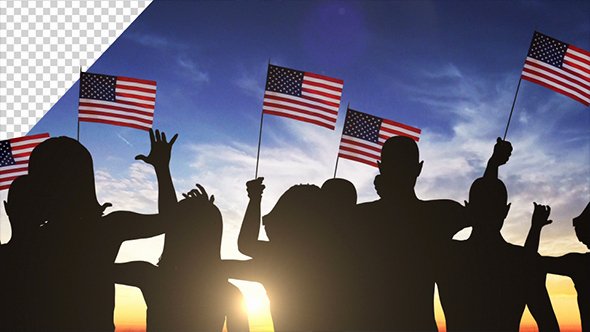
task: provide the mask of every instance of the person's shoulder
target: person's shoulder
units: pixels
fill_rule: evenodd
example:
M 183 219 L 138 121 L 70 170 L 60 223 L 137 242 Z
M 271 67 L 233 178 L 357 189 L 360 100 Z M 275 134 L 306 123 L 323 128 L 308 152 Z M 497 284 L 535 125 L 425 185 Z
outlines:
M 374 206 L 383 204 L 383 200 L 381 199 L 376 200 L 367 202 L 358 203 L 356 206 L 357 209 L 368 208 Z
M 420 199 L 419 204 L 426 208 L 433 209 L 442 210 L 446 210 L 444 209 L 450 210 L 461 211 L 464 207 L 459 203 L 453 200 L 447 199 L 436 199 L 434 200 L 421 200 Z
M 590 251 L 589 253 L 585 253 L 571 252 L 573 253 L 564 254 L 566 255 L 562 256 L 565 260 L 578 262 L 581 264 L 584 262 L 589 262 L 590 260 Z
M 520 245 L 516 245 L 508 242 L 504 240 L 504 244 L 503 245 L 504 251 L 508 252 L 513 255 L 520 256 L 531 256 L 540 257 L 540 255 L 536 252 L 528 250 L 524 247 Z
M 360 203 L 355 206 L 353 210 L 353 212 L 360 213 L 366 213 L 383 208 L 383 207 L 387 205 L 385 204 L 384 200 L 380 199 L 377 200 Z
M 541 255 L 534 251 L 528 250 L 522 246 L 513 244 L 506 242 L 504 249 L 505 256 L 506 258 L 519 263 L 522 267 L 527 266 L 536 266 L 540 263 Z
M 469 240 L 457 240 L 453 239 L 453 240 L 447 242 L 445 246 L 449 254 L 451 254 L 454 256 L 464 256 L 469 253 L 474 251 L 470 249 L 471 245 Z
M 448 227 L 444 233 L 448 236 L 452 237 L 455 233 L 468 226 L 467 218 L 464 207 L 462 205 L 455 201 L 447 199 L 438 199 L 436 200 L 420 201 L 417 207 L 420 214 L 429 220 L 436 220 L 440 227 Z
M 120 222 L 123 220 L 127 220 L 130 216 L 136 214 L 133 212 L 121 210 L 115 210 L 117 211 L 112 211 L 107 214 L 102 215 L 97 217 L 97 220 L 102 223 L 115 223 Z

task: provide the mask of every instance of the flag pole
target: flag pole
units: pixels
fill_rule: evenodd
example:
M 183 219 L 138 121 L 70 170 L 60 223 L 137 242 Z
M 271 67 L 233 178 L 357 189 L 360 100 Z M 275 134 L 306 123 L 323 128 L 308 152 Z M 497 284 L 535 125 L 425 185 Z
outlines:
M 260 123 L 259 136 L 257 152 L 256 166 L 255 173 L 255 180 L 258 176 L 259 161 L 261 142 L 262 133 L 263 121 L 264 113 L 262 110 L 261 115 Z
M 337 156 L 336 160 L 334 173 L 333 178 L 336 178 L 337 170 L 339 159 L 339 150 Z M 343 125 L 342 133 L 341 134 L 341 138 L 339 144 L 341 143 L 343 135 L 344 129 L 345 129 L 344 126 L 346 122 L 346 120 L 345 121 Z M 348 114 L 349 105 L 350 107 L 350 102 L 348 102 L 347 107 L 346 113 L 347 112 Z M 346 115 L 345 118 L 346 119 Z
M 263 122 L 264 114 L 264 110 L 262 110 L 261 113 L 260 125 L 259 132 L 259 136 L 257 152 L 256 164 L 255 173 L 255 180 L 258 176 L 259 160 L 260 155 L 260 151 L 262 134 Z M 268 75 L 270 67 L 270 58 L 268 60 L 267 75 L 266 82 L 264 83 L 268 82 Z
M 511 109 L 509 117 L 505 130 L 503 138 L 504 141 L 506 138 L 509 126 L 513 112 L 515 104 L 518 94 L 522 79 L 522 75 L 518 83 L 515 94 Z
M 79 76 L 80 74 L 79 81 L 79 90 L 78 105 L 77 124 L 77 141 L 80 141 L 80 129 L 79 110 L 80 103 L 81 85 L 81 79 L 82 69 L 83 68 L 79 67 Z

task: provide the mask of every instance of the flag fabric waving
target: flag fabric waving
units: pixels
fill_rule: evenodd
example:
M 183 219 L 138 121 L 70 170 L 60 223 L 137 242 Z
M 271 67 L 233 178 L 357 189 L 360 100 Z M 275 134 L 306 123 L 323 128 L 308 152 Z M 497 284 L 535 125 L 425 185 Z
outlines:
M 48 133 L 27 136 L 0 141 L 0 190 L 8 189 L 13 180 L 22 175 L 26 175 L 28 172 L 28 163 L 30 155 L 34 147 L 50 137 Z
M 343 81 L 338 79 L 312 73 L 290 69 L 269 64 L 263 106 L 263 114 L 268 114 L 291 118 L 297 120 L 314 124 L 334 130 L 337 119 L 338 111 L 340 104 L 343 85 Z
M 382 146 L 387 139 L 393 136 L 406 136 L 418 141 L 422 130 L 390 120 L 381 118 L 368 114 L 353 110 L 348 108 L 339 149 L 338 157 L 340 157 L 367 164 L 371 166 L 378 167 L 377 160 L 379 162 Z
M 521 76 L 521 78 L 533 82 L 567 96 L 587 106 L 590 106 L 590 52 L 565 43 L 535 31 Z
M 81 73 L 80 83 L 79 116 L 79 122 L 94 122 L 134 128 L 148 131 L 152 126 L 154 113 L 156 92 L 156 82 L 152 81 L 125 77 L 88 73 Z

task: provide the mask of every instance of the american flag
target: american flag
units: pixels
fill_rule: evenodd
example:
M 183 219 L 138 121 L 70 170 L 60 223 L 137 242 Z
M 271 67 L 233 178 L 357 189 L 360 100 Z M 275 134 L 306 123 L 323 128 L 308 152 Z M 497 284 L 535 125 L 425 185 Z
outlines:
M 390 120 L 381 118 L 368 114 L 353 110 L 348 108 L 339 149 L 338 156 L 344 158 L 367 164 L 371 166 L 378 167 L 377 160 L 379 162 L 382 146 L 387 139 L 393 136 L 406 136 L 418 141 L 422 130 Z
M 338 79 L 312 73 L 300 71 L 273 65 L 269 65 L 263 104 L 263 114 L 268 114 L 286 117 L 322 126 L 334 130 L 337 119 L 338 111 L 340 104 L 343 85 L 343 81 Z
M 79 113 L 79 121 L 103 123 L 145 130 L 149 130 L 152 126 L 154 113 L 156 92 L 156 82 L 132 78 L 89 73 L 81 73 L 80 86 Z
M 0 190 L 8 189 L 13 180 L 22 175 L 26 175 L 28 172 L 28 164 L 30 155 L 33 149 L 39 144 L 51 136 L 47 133 L 27 136 L 0 141 Z
M 535 32 L 530 46 L 521 77 L 526 80 L 536 83 L 567 96 L 588 106 L 590 105 L 590 52 L 562 42 L 547 36 L 538 32 Z

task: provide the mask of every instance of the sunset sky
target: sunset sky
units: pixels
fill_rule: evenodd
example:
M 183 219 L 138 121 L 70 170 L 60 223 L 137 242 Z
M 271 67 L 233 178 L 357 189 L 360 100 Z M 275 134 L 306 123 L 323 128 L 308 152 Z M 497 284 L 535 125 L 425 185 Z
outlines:
M 482 175 L 497 136 L 502 136 L 532 35 L 535 30 L 590 51 L 590 1 L 515 1 L 269 2 L 216 2 L 154 1 L 91 68 L 84 71 L 154 80 L 158 83 L 154 127 L 179 136 L 172 153 L 171 170 L 178 197 L 199 182 L 214 196 L 224 218 L 223 258 L 247 258 L 238 252 L 236 240 L 247 201 L 245 182 L 254 177 L 261 108 L 268 63 L 344 79 L 342 103 L 335 131 L 271 115 L 264 118 L 259 174 L 265 177 L 266 188 L 261 211 L 267 213 L 287 187 L 301 183 L 321 184 L 333 175 L 346 106 L 423 129 L 419 148 L 424 167 L 415 189 L 421 199 L 449 198 L 463 203 L 473 180 Z M 528 231 L 534 202 L 551 205 L 553 224 L 544 229 L 539 252 L 548 256 L 588 250 L 576 240 L 571 221 L 590 200 L 590 109 L 572 99 L 523 80 L 507 138 L 515 148 L 509 163 L 499 170 L 513 204 L 501 234 L 511 243 L 522 245 Z M 135 155 L 149 153 L 148 133 L 141 130 L 82 122 L 79 139 L 93 154 L 99 202 L 111 202 L 114 210 L 157 213 L 157 185 L 152 167 L 134 160 Z M 29 133 L 49 132 L 53 136 L 76 136 L 78 89 L 77 82 Z M 569 278 L 550 276 L 547 285 L 562 329 L 580 330 L 574 287 Z M 119 329 L 143 325 L 145 305 L 139 290 L 117 285 L 117 321 Z M 378 199 L 372 185 L 377 169 L 347 160 L 339 160 L 338 175 L 354 182 L 361 202 Z M 163 236 L 124 243 L 116 261 L 145 260 L 156 264 L 163 244 Z M 266 302 L 254 314 L 258 331 L 271 329 Z M 0 241 L 5 244 L 10 238 L 5 213 L 2 208 Z M 264 294 L 260 286 L 240 284 L 244 294 Z M 532 323 L 528 315 L 523 325 Z

